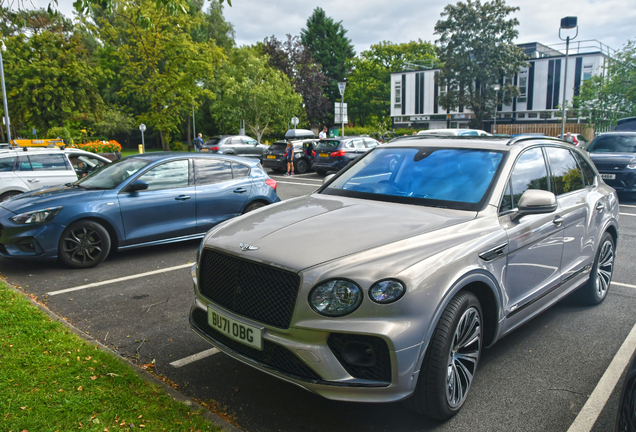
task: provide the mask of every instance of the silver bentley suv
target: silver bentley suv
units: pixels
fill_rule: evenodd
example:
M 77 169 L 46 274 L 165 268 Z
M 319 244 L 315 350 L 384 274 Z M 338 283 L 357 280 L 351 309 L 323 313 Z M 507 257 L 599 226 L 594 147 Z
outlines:
M 315 193 L 266 207 L 220 224 L 205 235 L 192 274 L 196 294 L 189 318 L 193 330 L 228 355 L 255 368 L 330 399 L 365 402 L 388 402 L 402 400 L 413 410 L 433 418 L 449 419 L 464 405 L 484 349 L 573 292 L 585 304 L 601 304 L 609 291 L 618 236 L 618 199 L 615 191 L 604 183 L 586 154 L 563 141 L 542 137 L 425 138 L 414 136 L 376 147 L 337 175 L 329 177 Z M 299 234 L 314 233 L 312 243 L 297 241 Z

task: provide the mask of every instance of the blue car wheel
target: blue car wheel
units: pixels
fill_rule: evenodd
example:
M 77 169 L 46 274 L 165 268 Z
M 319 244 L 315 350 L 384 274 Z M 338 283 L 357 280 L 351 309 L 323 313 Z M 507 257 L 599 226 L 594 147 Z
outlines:
M 107 231 L 103 226 L 96 222 L 87 220 L 80 220 L 72 224 L 64 230 L 60 239 L 58 254 L 60 260 L 69 267 L 74 268 L 88 268 L 96 266 L 106 258 L 110 250 L 111 244 L 110 237 Z

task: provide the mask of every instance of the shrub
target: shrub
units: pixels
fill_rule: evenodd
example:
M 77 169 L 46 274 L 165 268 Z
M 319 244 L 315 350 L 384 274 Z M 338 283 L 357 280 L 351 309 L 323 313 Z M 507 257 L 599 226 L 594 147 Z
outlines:
M 72 141 L 72 137 L 71 133 L 68 128 L 64 127 L 54 127 L 49 129 L 46 133 L 46 138 L 59 138 L 57 137 L 64 139 L 67 143 L 71 143 Z
M 72 144 L 71 147 L 95 153 L 102 153 L 121 152 L 122 147 L 117 141 L 113 140 L 107 141 L 92 141 L 84 144 L 80 143 L 76 144 Z

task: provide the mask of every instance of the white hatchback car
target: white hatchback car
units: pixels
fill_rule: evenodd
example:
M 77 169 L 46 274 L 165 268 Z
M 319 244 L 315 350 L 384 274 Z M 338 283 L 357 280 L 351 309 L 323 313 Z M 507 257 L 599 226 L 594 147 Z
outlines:
M 46 186 L 53 186 L 73 182 L 102 166 L 110 162 L 110 160 L 102 156 L 82 150 L 68 148 L 64 149 L 47 147 L 43 148 L 32 147 L 8 148 L 0 148 L 0 202 L 19 194 Z

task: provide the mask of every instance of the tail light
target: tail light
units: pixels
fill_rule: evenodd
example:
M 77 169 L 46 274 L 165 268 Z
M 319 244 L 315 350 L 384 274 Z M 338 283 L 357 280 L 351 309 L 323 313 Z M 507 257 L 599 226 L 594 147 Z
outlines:
M 312 157 L 315 157 L 316 156 L 316 152 L 314 151 L 312 151 Z
M 219 149 L 219 147 L 217 146 L 213 146 L 215 147 L 209 147 L 209 151 L 218 151 Z
M 329 155 L 332 157 L 340 157 L 345 156 L 346 152 L 345 150 L 338 150 L 340 151 L 333 152 Z
M 273 179 L 269 178 L 270 179 L 265 180 L 265 182 L 267 185 L 271 187 L 276 191 L 277 187 L 277 181 Z

